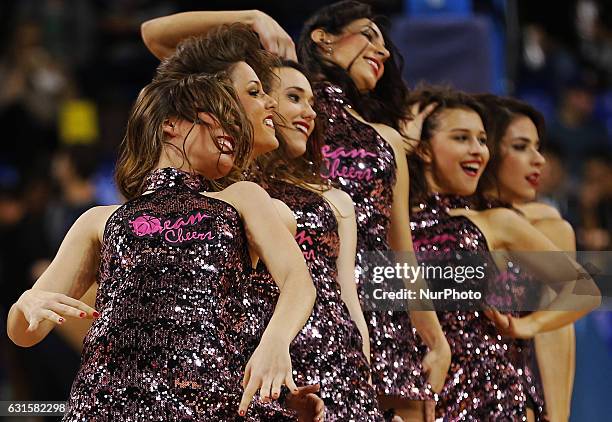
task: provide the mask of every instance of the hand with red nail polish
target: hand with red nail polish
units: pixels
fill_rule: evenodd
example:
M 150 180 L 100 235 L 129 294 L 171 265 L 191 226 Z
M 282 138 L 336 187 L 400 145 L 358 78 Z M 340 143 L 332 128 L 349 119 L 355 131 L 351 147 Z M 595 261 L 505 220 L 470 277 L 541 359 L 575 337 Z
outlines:
M 43 321 L 48 321 L 58 325 L 63 324 L 67 318 L 94 318 L 97 312 L 85 303 L 66 295 L 58 293 L 35 289 L 31 289 L 24 292 L 14 306 L 18 310 L 22 312 L 23 316 L 28 324 L 26 332 L 35 332 Z
M 242 383 L 244 390 L 239 409 L 242 411 L 246 411 L 254 396 L 259 391 L 262 402 L 266 403 L 273 399 L 277 399 L 280 395 L 281 386 L 285 385 L 292 391 L 298 390 L 293 379 L 291 362 L 289 352 L 289 341 L 272 335 L 264 335 L 258 346 L 247 363 Z

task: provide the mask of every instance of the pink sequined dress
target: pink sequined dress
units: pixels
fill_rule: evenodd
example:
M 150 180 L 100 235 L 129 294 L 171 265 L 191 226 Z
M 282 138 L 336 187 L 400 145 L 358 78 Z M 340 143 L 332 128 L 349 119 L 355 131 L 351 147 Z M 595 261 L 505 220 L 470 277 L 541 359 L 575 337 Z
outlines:
M 499 272 L 489 253 L 489 248 L 483 233 L 466 217 L 449 215 L 449 209 L 468 208 L 472 205 L 470 198 L 451 195 L 435 194 L 419 205 L 419 210 L 412 215 L 411 220 L 414 247 L 420 264 L 431 266 L 450 267 L 482 265 L 485 269 L 483 278 L 471 277 L 461 282 L 458 288 L 482 292 L 482 299 L 448 303 L 446 309 L 437 313 L 451 348 L 452 358 L 450 370 L 437 407 L 438 416 L 447 421 L 526 421 L 527 392 L 523 383 L 522 368 L 516 365 L 512 342 L 501 337 L 493 324 L 481 311 L 487 299 L 494 299 L 497 293 L 490 287 L 498 280 Z M 427 279 L 431 289 L 438 290 L 449 286 L 447 281 L 442 285 L 436 285 L 439 280 Z M 449 306 L 457 306 L 457 310 L 450 310 Z
M 414 400 L 432 399 L 433 395 L 421 366 L 424 350 L 411 323 L 408 313 L 404 311 L 372 311 L 370 305 L 373 301 L 364 285 L 369 282 L 365 277 L 366 256 L 368 252 L 390 250 L 388 239 L 394 185 L 396 181 L 396 162 L 392 148 L 373 128 L 355 119 L 346 109 L 351 106 L 343 92 L 339 87 L 328 82 L 314 84 L 316 99 L 316 112 L 326 120 L 325 145 L 322 150 L 324 161 L 323 176 L 336 183 L 338 187 L 350 195 L 355 207 L 358 231 L 356 265 L 356 280 L 360 298 L 370 333 L 372 376 L 378 394 L 396 396 Z
M 80 370 L 73 384 L 64 421 L 213 421 L 217 422 L 295 420 L 278 410 L 257 402 L 253 403 L 245 418 L 238 417 L 237 411 L 242 393 L 241 382 L 245 365 L 260 340 L 245 328 L 247 315 L 243 299 L 248 288 L 250 263 L 245 234 L 239 212 L 226 202 L 199 194 L 203 180 L 172 168 L 153 171 L 147 181 L 149 193 L 127 202 L 110 217 L 106 225 L 98 275 L 99 286 L 95 307 L 102 314 L 94 322 L 85 339 Z
M 319 194 L 282 181 L 273 180 L 265 187 L 270 196 L 281 200 L 293 211 L 297 224 L 296 239 L 303 253 L 317 292 L 317 298 L 311 315 L 305 326 L 293 341 L 290 348 L 295 380 L 298 385 L 321 384 L 320 395 L 326 406 L 325 421 L 350 422 L 371 422 L 384 420 L 378 409 L 376 392 L 368 382 L 370 368 L 362 349 L 362 338 L 343 301 L 338 283 L 336 262 L 339 252 L 338 222 L 330 204 Z M 253 285 L 258 286 L 262 304 L 273 302 L 265 297 L 277 288 L 261 263 L 257 271 L 253 273 Z

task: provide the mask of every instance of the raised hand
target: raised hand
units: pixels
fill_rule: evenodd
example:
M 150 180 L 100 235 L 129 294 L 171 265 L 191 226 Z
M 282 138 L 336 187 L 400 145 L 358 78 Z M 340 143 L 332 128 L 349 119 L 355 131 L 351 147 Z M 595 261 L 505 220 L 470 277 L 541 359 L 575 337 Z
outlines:
M 407 153 L 411 153 L 421 140 L 423 121 L 431 114 L 438 104 L 434 103 L 429 104 L 420 111 L 419 111 L 422 104 L 416 103 L 410 106 L 410 113 L 413 118 L 404 120 L 400 128 L 400 132 L 405 141 L 404 144 L 404 149 Z
M 283 58 L 297 61 L 295 45 L 292 39 L 282 27 L 272 18 L 268 15 L 260 11 L 256 11 L 251 24 L 252 29 L 258 34 L 264 48 L 269 51 Z

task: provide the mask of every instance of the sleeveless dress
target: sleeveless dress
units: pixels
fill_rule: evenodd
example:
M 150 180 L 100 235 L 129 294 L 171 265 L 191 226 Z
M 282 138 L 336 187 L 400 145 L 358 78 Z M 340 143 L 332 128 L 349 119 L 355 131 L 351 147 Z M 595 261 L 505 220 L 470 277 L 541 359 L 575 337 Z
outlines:
M 285 420 L 283 412 L 254 401 L 243 419 L 237 412 L 242 393 L 241 382 L 246 363 L 260 340 L 245 329 L 247 314 L 243 299 L 248 287 L 250 263 L 245 233 L 238 211 L 227 203 L 198 193 L 203 180 L 173 168 L 152 171 L 147 181 L 147 190 L 154 191 L 127 202 L 112 214 L 106 225 L 98 275 L 99 286 L 95 307 L 102 315 L 94 321 L 85 339 L 80 369 L 73 384 L 64 421 L 240 421 Z
M 433 393 L 422 370 L 421 361 L 425 351 L 412 325 L 407 312 L 372 311 L 373 299 L 368 291 L 365 270 L 368 252 L 390 250 L 388 239 L 394 185 L 396 181 L 396 162 L 392 148 L 373 128 L 357 120 L 345 109 L 352 107 L 340 87 L 327 82 L 321 82 L 313 85 L 316 99 L 316 111 L 326 122 L 324 145 L 322 149 L 324 164 L 322 175 L 350 195 L 354 203 L 358 228 L 356 266 L 356 279 L 360 301 L 368 324 L 371 346 L 372 379 L 378 394 L 402 397 L 413 400 L 428 400 L 433 398 Z
M 421 204 L 411 218 L 413 241 L 419 264 L 424 265 L 456 268 L 460 266 L 475 265 L 469 254 L 477 256 L 478 264 L 483 266 L 484 278 L 468 277 L 461 284 L 461 289 L 482 292 L 482 298 L 462 301 L 460 306 L 456 303 L 446 303 L 446 308 L 438 312 L 438 317 L 451 348 L 452 357 L 450 369 L 437 408 L 437 416 L 446 421 L 526 421 L 526 393 L 522 379 L 522 368 L 516 367 L 511 344 L 499 335 L 494 325 L 481 311 L 487 300 L 495 298 L 495 291 L 490 288 L 500 274 L 489 252 L 489 248 L 483 233 L 466 216 L 449 216 L 449 209 L 468 208 L 472 205 L 469 197 L 434 194 Z M 435 290 L 441 289 L 440 280 L 428 278 L 428 285 Z M 456 310 L 448 306 L 457 306 Z
M 542 285 L 531 273 L 509 258 L 493 283 L 494 289 L 489 296 L 489 304 L 495 306 L 500 312 L 509 313 L 516 317 L 522 317 L 527 315 L 536 308 L 542 293 Z M 533 409 L 536 421 L 548 420 L 546 414 L 542 383 L 536 356 L 534 339 L 512 339 L 510 352 L 515 366 L 522 372 L 521 380 L 527 396 L 528 406 Z M 512 208 L 511 204 L 489 198 L 484 202 L 484 208 L 488 209 L 495 208 Z
M 299 385 L 321 383 L 320 395 L 326 406 L 325 421 L 359 422 L 382 421 L 383 417 L 378 409 L 376 392 L 368 382 L 370 368 L 362 349 L 362 338 L 343 301 L 338 283 L 336 262 L 340 248 L 337 219 L 330 205 L 320 194 L 279 180 L 272 180 L 265 187 L 270 196 L 281 200 L 293 211 L 297 224 L 296 240 L 302 251 L 317 292 L 317 298 L 310 318 L 291 344 L 290 350 L 295 381 Z M 259 264 L 253 275 L 253 285 L 257 285 L 262 293 L 261 303 L 275 303 L 265 296 L 277 288 L 263 264 Z

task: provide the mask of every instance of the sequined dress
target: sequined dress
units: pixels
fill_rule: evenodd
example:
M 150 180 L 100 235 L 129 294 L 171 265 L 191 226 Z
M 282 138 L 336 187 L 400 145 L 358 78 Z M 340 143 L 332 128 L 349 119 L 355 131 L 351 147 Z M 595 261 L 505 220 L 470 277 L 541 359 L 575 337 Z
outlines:
M 493 285 L 494 287 L 488 297 L 488 303 L 502 312 L 507 312 L 516 317 L 522 317 L 527 315 L 534 309 L 541 296 L 542 285 L 532 274 L 510 258 L 506 261 L 505 266 L 499 273 Z M 515 366 L 522 371 L 521 381 L 530 402 L 528 406 L 533 409 L 536 421 L 548 420 L 546 416 L 542 382 L 536 356 L 535 344 L 533 339 L 507 339 L 511 347 L 510 352 Z M 484 203 L 484 208 L 511 208 L 511 205 L 498 200 L 489 199 Z
M 452 357 L 451 366 L 437 406 L 438 417 L 444 417 L 444 421 L 513 421 L 526 420 L 526 394 L 522 380 L 522 369 L 515 366 L 511 345 L 497 333 L 495 326 L 481 311 L 486 299 L 463 301 L 458 310 L 438 311 L 438 317 L 451 348 Z M 496 265 L 489 253 L 489 248 L 482 232 L 466 217 L 449 215 L 449 209 L 470 208 L 471 202 L 469 198 L 450 195 L 433 195 L 419 205 L 419 210 L 411 216 L 411 225 L 415 250 L 420 264 L 431 266 L 451 267 L 466 266 L 465 257 L 476 256 L 483 267 L 484 278 L 471 277 L 462 282 L 460 288 L 466 291 L 470 290 L 482 292 L 482 299 L 491 295 L 489 284 L 500 276 Z M 436 280 L 427 279 L 430 286 L 436 289 Z M 474 261 L 468 259 L 468 265 L 475 265 Z
M 252 421 L 285 420 L 281 411 L 272 409 L 255 401 L 244 419 L 238 416 L 237 411 L 242 393 L 241 382 L 245 365 L 258 343 L 258 338 L 244 328 L 247 315 L 243 299 L 247 289 L 250 261 L 244 229 L 238 211 L 226 202 L 198 194 L 203 180 L 172 168 L 153 171 L 147 181 L 147 190 L 154 191 L 127 202 L 110 217 L 105 228 L 98 277 L 99 286 L 95 307 L 102 315 L 94 321 L 85 339 L 80 369 L 73 384 L 64 421 Z
M 298 385 L 321 383 L 320 395 L 326 406 L 326 421 L 358 422 L 383 421 L 382 415 L 378 410 L 376 392 L 368 382 L 370 371 L 368 362 L 362 351 L 362 338 L 341 297 L 340 288 L 336 280 L 338 275 L 336 263 L 340 249 L 337 219 L 330 205 L 320 194 L 279 180 L 273 180 L 265 186 L 270 196 L 281 200 L 293 211 L 297 225 L 296 240 L 302 251 L 317 292 L 317 298 L 311 315 L 304 327 L 293 341 L 290 348 L 295 380 Z M 274 284 L 264 266 L 260 264 L 257 271 L 253 273 L 253 283 L 263 289 L 272 290 L 265 284 Z
M 422 371 L 421 362 L 424 352 L 407 312 L 395 312 L 371 311 L 370 306 L 372 299 L 367 292 L 364 267 L 367 253 L 374 251 L 390 251 L 388 237 L 394 186 L 396 182 L 396 164 L 393 149 L 372 127 L 359 121 L 346 110 L 350 103 L 340 88 L 328 82 L 314 84 L 317 113 L 325 119 L 326 123 L 323 153 L 324 165 L 322 176 L 337 183 L 338 187 L 350 195 L 354 203 L 358 228 L 356 266 L 356 277 L 359 295 L 368 324 L 371 346 L 372 379 L 378 394 L 404 397 L 413 400 L 431 399 L 433 394 Z

